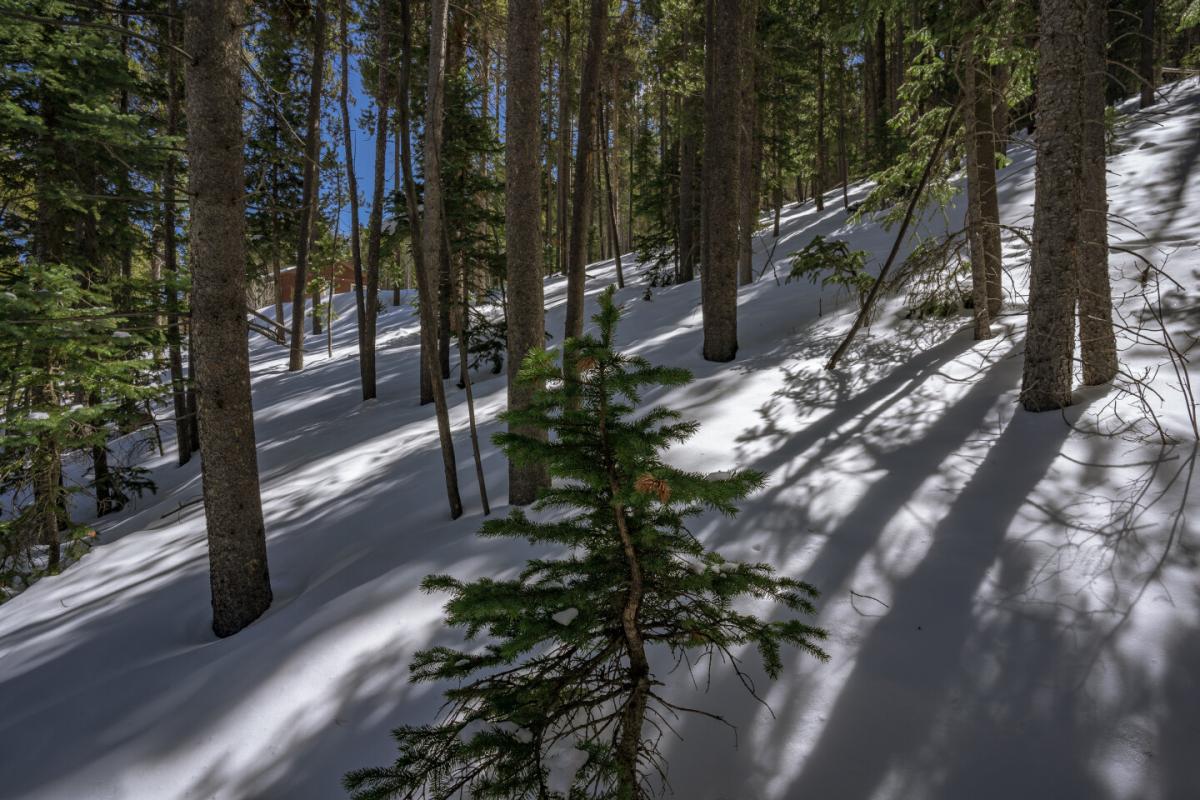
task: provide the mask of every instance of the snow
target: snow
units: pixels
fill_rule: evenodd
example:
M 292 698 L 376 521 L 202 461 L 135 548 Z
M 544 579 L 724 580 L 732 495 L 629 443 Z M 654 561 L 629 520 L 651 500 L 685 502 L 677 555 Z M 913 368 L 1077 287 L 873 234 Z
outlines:
M 570 625 L 579 614 L 579 610 L 573 607 L 569 607 L 551 615 L 551 619 L 555 622 L 560 625 L 566 626 Z
M 778 242 L 766 227 L 755 244 L 757 283 L 739 291 L 739 357 L 727 365 L 702 361 L 698 283 L 658 289 L 647 303 L 638 281 L 617 294 L 627 307 L 619 344 L 653 361 L 693 369 L 695 383 L 651 397 L 701 421 L 700 434 L 669 456 L 676 465 L 705 473 L 722 463 L 763 472 L 768 481 L 733 521 L 716 514 L 693 520 L 689 529 L 731 561 L 764 562 L 820 588 L 818 623 L 830 630 L 828 664 L 786 651 L 784 676 L 772 684 L 747 652 L 743 664 L 766 706 L 752 700 L 726 664 L 676 669 L 662 653 L 656 662 L 667 696 L 724 716 L 739 732 L 700 717 L 672 721 L 683 739 L 665 738 L 674 796 L 703 800 L 813 798 L 1058 798 L 1142 800 L 1194 797 L 1200 782 L 1200 551 L 1195 446 L 1180 377 L 1159 345 L 1121 333 L 1123 371 L 1151 379 L 1150 414 L 1124 386 L 1082 389 L 1077 405 L 1061 413 L 1030 415 L 1017 409 L 1027 256 L 1019 237 L 1005 236 L 1010 306 L 993 341 L 973 342 L 967 317 L 920 323 L 904 319 L 894 300 L 832 375 L 821 365 L 850 323 L 855 301 L 804 282 L 776 285 L 790 255 L 817 234 L 845 239 L 882 261 L 892 237 L 871 222 L 851 226 L 833 192 L 822 214 L 807 205 L 785 209 Z M 332 359 L 314 337 L 304 373 L 288 374 L 284 349 L 251 337 L 256 425 L 275 602 L 261 619 L 228 640 L 212 636 L 198 462 L 176 469 L 172 450 L 147 458 L 160 491 L 99 525 L 98 545 L 60 576 L 42 580 L 0 607 L 0 793 L 6 798 L 337 798 L 345 770 L 392 761 L 391 727 L 435 720 L 444 686 L 407 683 L 406 663 L 418 648 L 462 641 L 442 624 L 442 598 L 419 591 L 425 574 L 514 577 L 534 550 L 526 542 L 477 538 L 481 514 L 469 453 L 463 395 L 448 383 L 466 515 L 448 521 L 433 414 L 416 403 L 419 335 L 408 304 L 380 316 L 379 401 L 360 404 L 352 296 L 341 295 Z M 1130 119 L 1110 167 L 1114 288 L 1126 326 L 1146 316 L 1139 255 L 1161 264 L 1182 289 L 1163 284 L 1164 319 L 1176 343 L 1186 348 L 1200 332 L 1195 295 L 1200 277 L 1200 83 L 1170 86 L 1165 104 Z M 1032 150 L 1017 146 L 999 184 L 1005 224 L 1029 225 L 1032 205 Z M 505 380 L 484 371 L 474 384 L 482 440 L 497 432 Z M 504 513 L 506 462 L 489 443 L 482 458 L 496 513 Z M 962 197 L 952 208 L 925 213 L 923 235 L 960 227 Z M 564 284 L 547 280 L 547 327 L 558 336 L 563 324 Z M 611 263 L 589 267 L 588 302 L 614 278 Z M 1182 374 L 1200 383 L 1194 358 Z M 1178 442 L 1162 443 L 1154 420 Z

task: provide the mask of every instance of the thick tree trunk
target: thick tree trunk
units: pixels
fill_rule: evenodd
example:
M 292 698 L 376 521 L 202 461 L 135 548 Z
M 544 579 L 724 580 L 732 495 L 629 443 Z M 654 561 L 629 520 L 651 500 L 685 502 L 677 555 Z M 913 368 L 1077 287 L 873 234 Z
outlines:
M 1108 255 L 1105 117 L 1106 103 L 1105 90 L 1107 25 L 1104 2 L 1090 0 L 1087 33 L 1089 37 L 1084 58 L 1085 79 L 1083 85 L 1082 115 L 1083 119 L 1083 204 L 1080 222 L 1080 243 L 1078 272 L 1079 312 L 1083 384 L 1090 385 L 1106 383 L 1115 377 L 1118 367 L 1115 337 L 1112 321 L 1112 302 Z
M 586 279 L 585 271 L 591 214 L 592 184 L 590 178 L 592 167 L 596 116 L 604 46 L 608 24 L 608 0 L 591 0 L 588 39 L 581 75 L 579 114 L 570 240 L 568 254 L 565 338 L 579 337 L 582 333 L 584 320 L 584 287 Z
M 740 115 L 740 59 L 743 49 L 735 32 L 741 32 L 741 3 L 736 0 L 706 0 L 706 66 L 703 222 L 704 251 L 702 261 L 703 356 L 706 360 L 720 362 L 733 360 L 737 351 L 737 299 L 738 223 L 735 204 L 729 203 L 727 198 L 738 198 L 738 123 Z
M 1084 134 L 1082 108 L 1083 84 L 1086 80 L 1087 14 L 1092 10 L 1093 0 L 1041 0 L 1039 20 L 1039 71 L 1036 119 L 1038 135 L 1033 239 L 1028 321 L 1020 402 L 1027 411 L 1043 411 L 1071 405 L 1076 287 L 1081 238 L 1080 219 L 1082 215 Z
M 350 238 L 356 308 L 356 320 L 361 388 L 364 401 L 373 395 L 373 391 L 369 394 L 365 368 L 368 358 L 368 350 L 373 350 L 366 339 L 366 312 L 365 307 L 363 263 L 361 249 L 357 176 L 354 165 L 353 140 L 348 102 L 349 84 L 349 49 L 348 12 L 346 0 L 339 0 L 339 24 L 341 67 L 341 84 L 339 94 L 343 142 L 350 210 Z
M 757 219 L 759 183 L 757 179 L 759 166 L 758 149 L 759 145 L 758 110 L 755 83 L 756 62 L 757 0 L 745 0 L 742 10 L 742 30 L 739 35 L 743 51 L 741 57 L 741 109 L 738 136 L 739 182 L 740 192 L 738 196 L 739 228 L 739 254 L 738 285 L 747 285 L 753 281 L 753 242 Z
M 1156 33 L 1155 28 L 1156 0 L 1142 0 L 1140 36 L 1139 76 L 1141 80 L 1140 103 L 1140 108 L 1145 109 L 1155 103 L 1156 74 L 1155 69 L 1155 49 Z
M 244 238 L 241 62 L 244 4 L 239 0 L 194 0 L 185 5 L 186 52 L 191 56 L 186 73 L 191 219 L 191 264 L 194 284 L 192 306 L 194 345 L 192 353 L 197 373 L 204 505 L 207 523 L 214 631 L 219 637 L 234 634 L 260 616 L 272 601 L 256 457 L 245 312 L 247 295 Z
M 304 313 L 308 263 L 312 232 L 317 211 L 319 191 L 317 173 L 321 139 L 320 118 L 324 65 L 326 17 L 323 0 L 316 0 L 313 31 L 312 60 L 305 141 L 301 218 L 293 290 L 293 297 L 289 370 L 295 371 L 303 369 L 304 353 Z M 314 302 L 314 326 L 318 325 L 316 309 L 318 302 Z

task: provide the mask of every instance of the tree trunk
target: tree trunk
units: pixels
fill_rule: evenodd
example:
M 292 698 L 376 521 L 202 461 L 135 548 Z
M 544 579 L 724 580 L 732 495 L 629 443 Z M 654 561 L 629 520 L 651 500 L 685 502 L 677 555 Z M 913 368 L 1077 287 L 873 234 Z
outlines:
M 538 162 L 541 93 L 538 81 L 538 70 L 541 58 L 541 0 L 509 0 L 508 37 L 508 107 L 505 118 L 504 151 L 505 177 L 504 238 L 509 251 L 506 269 L 505 314 L 508 321 L 508 346 L 509 410 L 527 409 L 538 386 L 517 383 L 517 373 L 530 350 L 539 350 L 546 345 L 545 297 L 542 293 L 541 264 L 541 239 L 538 228 L 539 187 Z M 509 462 L 509 505 L 528 505 L 537 499 L 540 489 L 550 486 L 550 477 L 544 464 L 518 464 Z M 545 430 L 509 424 L 509 432 L 545 438 Z
M 987 254 L 984 240 L 980 181 L 981 169 L 980 159 L 993 156 L 991 149 L 981 150 L 983 140 L 980 135 L 981 122 L 979 118 L 980 94 L 984 97 L 983 103 L 990 102 L 990 95 L 978 86 L 978 56 L 973 36 L 968 38 L 963 47 L 966 54 L 964 68 L 963 93 L 967 186 L 967 203 L 966 224 L 971 266 L 974 327 L 974 339 L 981 340 L 991 338 L 988 296 Z
M 1106 81 L 1096 76 L 1105 76 L 1107 31 L 1105 5 L 1097 0 L 1092 0 L 1091 12 L 1087 18 L 1089 39 L 1086 44 L 1084 67 L 1087 76 L 1083 84 L 1082 114 L 1083 120 L 1083 203 L 1080 221 L 1080 245 L 1078 273 L 1079 312 L 1083 384 L 1090 385 L 1106 383 L 1115 377 L 1118 367 L 1115 337 L 1112 321 L 1112 301 L 1108 259 L 1106 150 L 1105 145 Z
M 701 96 L 692 93 L 683 98 L 679 140 L 680 179 L 678 194 L 679 200 L 678 218 L 679 256 L 679 281 L 684 282 L 693 280 L 699 253 L 698 239 L 699 235 L 698 201 L 700 194 L 698 184 L 697 163 L 700 156 L 700 146 L 701 138 L 699 132 L 703 115 L 703 100 Z
M 996 174 L 996 141 L 993 118 L 995 94 L 991 81 L 991 71 L 972 44 L 972 55 L 967 66 L 969 73 L 967 79 L 974 90 L 966 102 L 973 106 L 966 113 L 967 120 L 974 122 L 974 135 L 968 137 L 968 155 L 974 157 L 975 169 L 968 169 L 968 181 L 974 181 L 977 188 L 978 214 L 976 228 L 978 234 L 986 287 L 987 314 L 989 323 L 999 314 L 1003 304 L 1002 267 L 1002 248 Z M 974 10 L 981 15 L 986 10 L 987 0 L 976 0 Z
M 850 209 L 848 199 L 848 166 L 846 128 L 845 67 L 844 53 L 839 44 L 837 70 L 838 78 L 838 157 L 839 175 L 842 187 L 843 209 L 848 214 Z
M 1155 103 L 1156 76 L 1155 71 L 1155 49 L 1156 33 L 1155 28 L 1156 0 L 1142 0 L 1140 38 L 1139 76 L 1141 80 L 1140 103 L 1140 108 L 1145 109 Z M 1093 80 L 1103 83 L 1098 76 L 1092 76 Z
M 182 359 L 181 333 L 179 321 L 179 307 L 176 229 L 176 155 L 169 150 L 166 154 L 163 183 L 163 232 L 165 295 L 169 371 L 172 390 L 172 402 L 176 425 L 177 460 L 180 467 L 190 461 L 192 453 L 190 429 L 193 421 L 187 407 L 186 384 Z M 167 44 L 163 49 L 167 65 L 167 135 L 173 137 L 178 134 L 179 90 L 176 52 L 171 46 L 179 40 L 176 21 L 178 12 L 176 0 L 171 0 L 166 28 Z M 278 312 L 281 324 L 282 315 L 281 306 Z
M 354 160 L 352 131 L 348 104 L 349 82 L 349 50 L 348 13 L 345 0 L 339 0 L 339 13 L 341 69 L 341 83 L 339 97 L 350 212 L 350 236 L 356 308 L 356 319 L 361 387 L 363 399 L 367 399 L 374 394 L 372 381 L 370 394 L 365 368 L 368 358 L 368 351 L 374 351 L 366 339 L 366 316 L 364 292 L 364 281 L 359 222 L 358 186 Z
M 186 52 L 191 56 L 186 69 L 186 90 L 191 211 L 191 262 L 194 285 L 192 307 L 194 338 L 193 356 L 197 372 L 203 492 L 208 538 L 214 633 L 222 637 L 234 634 L 260 616 L 272 601 L 256 456 L 245 311 L 247 294 L 244 237 L 241 60 L 244 5 L 240 0 L 195 0 L 185 5 Z
M 756 178 L 758 163 L 757 152 L 759 144 L 758 111 L 755 83 L 756 60 L 755 47 L 757 28 L 757 0 L 745 0 L 741 20 L 743 27 L 739 37 L 743 50 L 741 56 L 741 109 L 738 136 L 739 184 L 738 206 L 739 222 L 739 252 L 738 285 L 747 285 L 753 281 L 753 242 L 757 219 L 758 185 Z
M 823 38 L 819 38 L 817 44 L 817 89 L 816 98 L 817 112 L 815 164 L 813 183 L 813 192 L 816 211 L 824 211 L 825 171 L 825 154 L 826 148 L 825 125 L 825 67 L 824 62 L 825 44 Z
M 1092 3 L 1075 0 L 1041 0 L 1039 20 L 1039 68 L 1037 105 L 1038 157 L 1036 165 L 1034 223 L 1028 322 L 1020 402 L 1027 411 L 1055 410 L 1071 404 L 1076 286 L 1081 239 L 1080 220 L 1082 210 L 1084 138 L 1082 108 L 1083 84 L 1086 80 L 1087 14 Z
M 994 68 L 992 72 L 992 83 L 994 100 L 993 111 L 993 132 L 996 154 L 1001 155 L 1006 155 L 1008 150 L 1010 119 L 1010 111 L 1007 96 L 1008 85 L 1011 79 L 1011 68 L 1005 63 Z
M 560 60 L 558 110 L 558 129 L 557 133 L 558 155 L 557 177 L 558 181 L 558 257 L 557 268 L 564 276 L 567 271 L 569 243 L 568 221 L 569 217 L 571 124 L 570 119 L 571 77 L 571 24 L 570 5 L 568 4 L 564 13 L 563 43 Z
M 323 0 L 316 0 L 312 50 L 312 61 L 305 141 L 301 219 L 297 251 L 293 297 L 289 370 L 294 371 L 303 369 L 304 353 L 304 316 L 307 270 L 312 232 L 317 211 L 319 191 L 317 173 L 321 139 L 320 117 L 324 64 L 326 18 Z M 318 325 L 316 307 L 314 302 L 314 325 Z
M 706 59 L 705 130 L 703 171 L 703 230 L 704 250 L 702 261 L 703 358 L 710 361 L 723 362 L 733 360 L 737 351 L 737 300 L 738 222 L 736 212 L 724 198 L 738 197 L 738 123 L 740 116 L 740 59 L 743 49 L 734 32 L 741 32 L 741 3 L 737 0 L 707 0 L 705 55 Z
M 456 461 L 450 427 L 444 382 L 432 378 L 437 365 L 435 358 L 437 347 L 437 319 L 434 295 L 434 275 L 427 260 L 437 253 L 423 241 L 431 232 L 427 218 L 422 225 L 413 175 L 410 147 L 409 92 L 411 66 L 413 61 L 411 7 L 411 0 L 401 0 L 402 16 L 403 57 L 400 79 L 398 110 L 401 132 L 400 139 L 405 197 L 414 240 L 412 248 L 419 303 L 421 342 L 421 372 L 429 376 L 439 434 L 451 518 L 456 519 L 462 515 L 462 505 L 457 482 Z M 430 31 L 431 41 L 430 75 L 429 102 L 427 109 L 426 164 L 432 164 L 436 173 L 438 164 L 436 149 L 430 154 L 430 139 L 440 139 L 442 114 L 442 68 L 445 51 L 446 0 L 432 0 L 434 16 Z M 437 202 L 436 208 L 440 208 L 440 186 L 430 186 L 431 177 L 426 173 L 426 204 Z M 434 190 L 434 199 L 430 198 L 429 191 Z
M 608 201 L 610 234 L 618 288 L 624 288 L 625 284 L 623 272 L 621 248 L 619 233 L 619 213 L 617 196 L 613 181 L 613 172 L 610 167 L 607 129 L 602 109 L 600 130 L 602 136 L 601 143 L 604 176 L 607 186 L 607 197 Z
M 601 67 L 608 22 L 608 0 L 591 0 L 588 39 L 581 75 L 579 114 L 570 239 L 568 252 L 565 338 L 573 338 L 582 335 L 584 319 L 584 298 L 585 272 L 591 213 L 592 186 L 590 179 L 592 165 Z
M 365 401 L 376 397 L 376 339 L 380 274 L 382 222 L 386 174 L 386 154 L 391 88 L 390 84 L 391 36 L 388 31 L 388 13 L 392 7 L 389 0 L 384 0 L 379 5 L 377 106 L 372 203 L 368 221 L 368 236 L 366 266 L 366 282 L 364 304 L 366 349 L 363 370 L 364 377 L 363 396 Z

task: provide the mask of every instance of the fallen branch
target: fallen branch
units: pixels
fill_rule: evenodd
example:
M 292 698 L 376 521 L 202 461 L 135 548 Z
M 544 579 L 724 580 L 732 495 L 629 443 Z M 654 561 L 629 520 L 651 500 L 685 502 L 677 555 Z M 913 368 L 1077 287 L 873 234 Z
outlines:
M 957 105 L 948 113 L 944 126 L 925 166 L 919 183 L 910 199 L 905 215 L 890 252 L 855 321 L 845 337 L 831 356 L 826 365 L 826 370 L 833 370 L 848 348 L 854 337 L 869 317 L 888 273 L 893 265 L 910 224 L 916 208 L 934 167 L 941 155 L 942 150 L 958 110 Z

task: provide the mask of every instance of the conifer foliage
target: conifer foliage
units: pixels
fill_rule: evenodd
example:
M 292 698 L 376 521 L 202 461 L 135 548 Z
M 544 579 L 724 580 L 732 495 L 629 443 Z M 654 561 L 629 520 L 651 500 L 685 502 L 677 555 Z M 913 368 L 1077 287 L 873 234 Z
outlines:
M 683 386 L 692 378 L 686 370 L 656 366 L 614 350 L 614 333 L 620 314 L 610 289 L 601 296 L 596 335 L 585 335 L 571 343 L 579 374 L 566 377 L 551 351 L 534 351 L 526 358 L 519 379 L 540 386 L 526 410 L 508 412 L 509 422 L 550 431 L 548 440 L 512 433 L 499 433 L 497 443 L 518 463 L 544 463 L 554 480 L 532 507 L 536 517 L 515 509 L 506 519 L 485 521 L 481 536 L 522 538 L 560 551 L 555 555 L 531 559 L 516 579 L 463 582 L 449 576 L 429 576 L 422 585 L 427 592 L 448 592 L 447 623 L 487 642 L 470 651 L 438 646 L 418 653 L 411 665 L 413 681 L 457 681 L 436 724 L 397 728 L 398 758 L 391 767 L 358 770 L 346 776 L 346 786 L 358 800 L 399 797 L 448 798 L 466 790 L 474 798 L 641 798 L 667 770 L 658 742 L 682 713 L 691 712 L 663 696 L 653 665 L 727 664 L 754 691 L 735 654 L 745 646 L 756 646 L 768 675 L 774 677 L 783 669 L 782 645 L 793 645 L 822 660 L 827 657 L 817 644 L 826 633 L 794 617 L 773 622 L 738 609 L 738 600 L 767 597 L 799 615 L 812 614 L 817 591 L 805 582 L 775 575 L 770 565 L 729 562 L 693 537 L 684 521 L 709 510 L 734 516 L 737 502 L 762 485 L 762 476 L 750 470 L 707 476 L 675 469 L 662 461 L 665 449 L 694 435 L 698 424 L 663 406 L 636 413 L 646 389 Z

